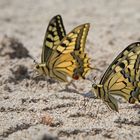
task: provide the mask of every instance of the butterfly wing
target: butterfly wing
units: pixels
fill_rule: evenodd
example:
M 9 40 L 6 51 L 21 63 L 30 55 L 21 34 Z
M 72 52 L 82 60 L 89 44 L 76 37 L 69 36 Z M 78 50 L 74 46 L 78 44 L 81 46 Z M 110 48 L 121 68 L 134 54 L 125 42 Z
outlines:
M 65 53 L 70 53 L 74 51 L 82 51 L 83 53 L 85 46 L 86 40 L 90 25 L 89 23 L 85 23 L 87 24 L 83 24 L 75 28 L 68 34 L 64 37 L 58 46 L 56 45 L 55 47 L 58 52 L 59 50 L 59 52 L 64 54 Z
M 87 23 L 82 25 L 81 25 L 76 28 L 73 30 L 73 34 L 76 34 L 74 33 L 78 32 L 78 35 L 76 39 L 75 49 L 74 49 L 76 53 L 76 51 L 80 52 L 84 52 L 85 48 L 85 45 L 88 33 L 90 25 L 91 24 Z
M 59 44 L 66 34 L 62 19 L 60 15 L 57 15 L 53 17 L 49 23 L 49 24 L 46 31 L 44 40 L 43 44 L 42 53 L 41 59 L 41 63 L 47 62 L 52 54 L 54 49 L 54 46 L 59 45 Z
M 136 101 L 134 100 L 139 100 L 140 88 L 139 84 L 140 70 L 140 42 L 137 42 L 130 45 L 119 54 L 112 63 L 106 71 L 101 80 L 100 84 L 104 86 L 104 90 L 108 93 L 113 95 L 117 95 L 122 97 L 124 98 L 131 103 L 133 103 Z
M 123 68 L 123 64 L 127 63 L 129 61 L 127 59 L 129 54 L 129 57 L 133 52 L 133 50 L 135 54 L 135 51 L 139 50 L 140 47 L 139 46 L 140 42 L 136 42 L 131 44 L 123 50 L 114 60 L 107 69 L 105 73 L 104 74 L 101 79 L 100 84 L 104 84 L 106 80 L 113 71 L 113 73 L 116 71 L 114 71 L 116 67 L 118 67 L 119 64 L 121 68 L 122 66 Z M 120 63 L 123 62 L 125 63 Z
M 88 59 L 86 55 L 84 55 L 84 50 L 85 42 L 89 28 L 89 24 L 88 23 L 79 26 L 74 29 L 68 34 L 64 37 L 58 46 L 55 46 L 55 50 L 50 58 L 49 63 L 49 67 L 51 67 L 53 72 L 51 75 L 53 76 L 54 74 L 57 79 L 61 79 L 61 81 L 67 81 L 67 76 L 77 79 L 85 72 L 84 75 L 87 71 L 89 64 L 86 63 L 88 63 Z M 74 76 L 74 72 L 78 69 L 81 69 L 79 68 L 83 69 L 82 72 L 83 73 L 78 73 L 77 77 L 72 77 Z M 79 65 L 81 65 L 80 62 L 82 63 L 82 66 Z
M 50 73 L 50 77 L 58 80 L 64 82 L 70 82 L 72 78 L 73 72 L 76 66 L 76 62 L 75 61 L 71 55 L 70 53 L 65 54 L 61 54 L 61 56 L 58 52 L 54 52 L 56 53 L 53 53 L 52 57 L 53 57 L 51 61 L 53 63 L 50 63 L 49 67 L 51 67 L 51 69 L 49 73 Z

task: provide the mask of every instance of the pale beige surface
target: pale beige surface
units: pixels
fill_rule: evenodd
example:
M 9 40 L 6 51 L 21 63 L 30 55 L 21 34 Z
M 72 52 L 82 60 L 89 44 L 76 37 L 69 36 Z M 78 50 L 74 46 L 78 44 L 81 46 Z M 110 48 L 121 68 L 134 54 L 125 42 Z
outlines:
M 28 140 L 41 139 L 45 133 L 63 140 L 74 140 L 93 140 L 98 139 L 102 140 L 107 139 L 125 139 L 136 140 L 140 139 L 140 106 L 131 105 L 120 99 L 119 105 L 120 111 L 119 113 L 111 112 L 100 100 L 86 97 L 87 103 L 85 107 L 83 94 L 86 95 L 90 90 L 92 84 L 88 80 L 75 82 L 77 86 L 76 91 L 60 91 L 62 89 L 58 83 L 52 83 L 49 87 L 49 92 L 47 88 L 47 83 L 45 80 L 41 80 L 37 83 L 26 78 L 21 76 L 25 74 L 28 78 L 32 76 L 33 61 L 29 57 L 10 59 L 8 55 L 4 56 L 0 56 L 0 135 L 0 139 L 19 140 Z M 6 35 L 17 38 L 29 51 L 30 55 L 34 56 L 39 62 L 40 60 L 41 48 L 45 31 L 49 21 L 55 14 L 61 14 L 63 18 L 66 30 L 68 32 L 76 26 L 83 23 L 87 22 L 91 23 L 91 27 L 89 33 L 86 47 L 90 57 L 92 58 L 92 65 L 100 69 L 102 72 L 92 71 L 88 78 L 92 79 L 96 76 L 98 81 L 106 68 L 111 62 L 115 56 L 129 44 L 136 41 L 140 41 L 140 0 L 58 0 L 0 0 L 0 41 Z M 45 115 L 49 125 L 40 122 Z M 10 47 L 5 51 L 9 52 Z M 81 94 L 76 94 L 77 90 Z M 64 88 L 63 84 L 60 85 Z

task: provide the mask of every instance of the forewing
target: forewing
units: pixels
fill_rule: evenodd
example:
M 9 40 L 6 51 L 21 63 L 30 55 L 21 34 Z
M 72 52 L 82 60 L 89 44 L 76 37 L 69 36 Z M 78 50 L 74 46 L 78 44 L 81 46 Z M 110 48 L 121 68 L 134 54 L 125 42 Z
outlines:
M 140 70 L 140 42 L 138 42 L 130 45 L 123 51 L 117 57 L 109 67 L 105 73 L 101 81 L 102 86 L 103 85 L 106 92 L 113 95 L 113 94 L 116 95 L 120 96 L 124 98 L 131 103 L 133 103 L 137 100 L 139 100 L 139 94 L 140 94 L 139 90 L 140 86 L 139 84 Z
M 57 15 L 53 17 L 49 23 L 49 24 L 46 31 L 42 50 L 41 62 L 43 63 L 48 61 L 50 56 L 52 55 L 53 51 L 55 48 L 54 46 L 58 45 L 58 43 L 59 45 L 61 41 L 66 35 L 66 34 L 62 19 L 60 15 Z
M 138 64 L 139 60 L 140 46 L 140 42 L 136 42 L 131 44 L 123 50 L 114 60 L 107 69 L 102 78 L 101 79 L 100 84 L 104 84 L 106 82 L 110 75 L 112 75 L 112 74 L 122 70 L 123 69 L 128 67 L 129 65 L 131 68 L 131 69 L 135 67 L 137 69 L 139 66 L 139 62 Z

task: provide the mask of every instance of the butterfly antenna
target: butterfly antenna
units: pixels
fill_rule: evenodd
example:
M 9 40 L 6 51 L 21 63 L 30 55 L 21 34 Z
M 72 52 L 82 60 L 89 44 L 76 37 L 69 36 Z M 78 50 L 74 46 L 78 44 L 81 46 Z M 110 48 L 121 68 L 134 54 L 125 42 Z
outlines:
M 87 81 L 88 79 L 91 83 L 96 84 L 96 76 L 94 76 L 92 81 L 90 78 L 87 78 Z
M 38 63 L 33 56 L 30 56 L 30 57 L 33 61 L 33 63 L 38 64 Z
M 93 77 L 93 82 L 96 83 L 96 76 Z
M 36 60 L 35 59 L 32 61 L 36 64 L 38 64 Z

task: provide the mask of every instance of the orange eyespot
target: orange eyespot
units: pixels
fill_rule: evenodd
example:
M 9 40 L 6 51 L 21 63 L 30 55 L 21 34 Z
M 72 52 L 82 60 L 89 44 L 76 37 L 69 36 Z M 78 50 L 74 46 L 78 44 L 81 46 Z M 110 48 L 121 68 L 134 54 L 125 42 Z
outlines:
M 129 103 L 134 104 L 135 103 L 135 99 L 132 97 L 129 98 Z
M 78 77 L 80 76 L 76 75 L 72 77 L 74 78 L 72 79 L 78 80 L 80 78 Z

